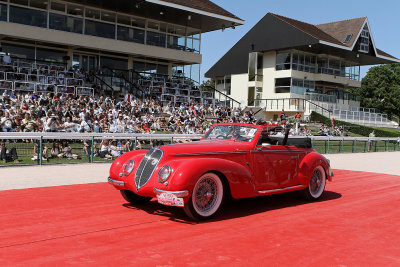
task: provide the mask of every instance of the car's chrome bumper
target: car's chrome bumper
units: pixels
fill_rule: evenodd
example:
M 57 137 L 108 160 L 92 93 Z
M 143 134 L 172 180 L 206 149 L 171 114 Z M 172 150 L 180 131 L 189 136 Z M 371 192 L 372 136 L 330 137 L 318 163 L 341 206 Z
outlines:
M 169 206 L 173 206 L 182 207 L 184 206 L 184 199 L 182 199 L 190 194 L 187 190 L 181 191 L 167 191 L 154 188 L 153 189 L 153 190 L 156 195 L 158 203 Z
M 109 177 L 108 178 L 108 183 L 112 185 L 120 187 L 124 187 L 124 181 L 114 180 Z
M 153 192 L 157 195 L 159 195 L 163 193 L 175 195 L 177 197 L 185 197 L 189 195 L 189 194 L 188 190 L 180 191 L 168 191 L 162 190 L 155 188 L 153 188 Z

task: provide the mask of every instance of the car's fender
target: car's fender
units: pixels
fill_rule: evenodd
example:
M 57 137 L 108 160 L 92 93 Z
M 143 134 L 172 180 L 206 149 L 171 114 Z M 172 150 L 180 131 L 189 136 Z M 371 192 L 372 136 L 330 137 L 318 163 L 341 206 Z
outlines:
M 219 173 L 225 176 L 229 185 L 232 197 L 235 198 L 242 198 L 255 196 L 255 187 L 250 169 L 246 166 L 244 166 L 236 162 L 224 159 L 216 158 L 192 158 L 194 159 L 178 160 L 169 161 L 168 164 L 173 168 L 173 174 L 169 181 L 169 185 L 167 186 L 160 184 L 159 189 L 176 191 L 183 190 L 187 190 L 191 193 L 197 181 L 204 173 L 211 172 Z
M 122 172 L 124 165 L 128 160 L 133 159 L 135 162 L 135 170 L 139 164 L 141 159 L 138 158 L 142 157 L 146 154 L 147 150 L 134 150 L 136 151 L 131 151 L 123 154 L 117 158 L 115 159 L 110 168 L 110 177 L 116 179 L 120 179 L 118 175 Z
M 316 152 L 312 152 L 308 154 L 302 159 L 302 160 L 299 165 L 299 174 L 298 172 L 299 180 L 300 184 L 307 186 L 308 186 L 312 175 L 312 173 L 317 166 L 321 165 L 324 169 L 328 180 L 331 180 L 331 174 L 329 161 L 322 155 Z

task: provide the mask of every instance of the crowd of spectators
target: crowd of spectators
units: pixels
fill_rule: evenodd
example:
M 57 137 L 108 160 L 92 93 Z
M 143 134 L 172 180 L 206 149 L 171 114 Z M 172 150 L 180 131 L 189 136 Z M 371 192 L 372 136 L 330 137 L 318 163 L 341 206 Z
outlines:
M 120 133 L 141 133 L 170 132 L 180 134 L 203 134 L 214 122 L 253 122 L 253 115 L 251 111 L 241 115 L 241 110 L 237 108 L 231 109 L 227 107 L 195 104 L 181 104 L 177 107 L 171 103 L 163 105 L 159 102 L 149 98 L 141 101 L 131 96 L 125 96 L 125 99 L 117 100 L 110 97 L 102 96 L 96 98 L 92 96 L 82 96 L 76 97 L 72 95 L 64 94 L 43 93 L 39 95 L 29 92 L 24 93 L 5 90 L 0 96 L 0 129 L 4 132 L 75 132 Z
M 346 137 L 350 136 L 350 133 L 348 129 L 344 130 L 343 126 L 333 126 L 333 129 L 329 128 L 326 124 L 322 124 L 318 132 L 318 135 L 323 136 L 346 136 Z

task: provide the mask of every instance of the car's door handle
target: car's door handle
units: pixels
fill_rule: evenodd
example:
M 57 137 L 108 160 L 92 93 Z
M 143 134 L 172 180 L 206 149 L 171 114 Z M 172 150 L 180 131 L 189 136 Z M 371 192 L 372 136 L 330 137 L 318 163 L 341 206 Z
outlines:
M 291 158 L 298 158 L 298 156 L 291 156 Z

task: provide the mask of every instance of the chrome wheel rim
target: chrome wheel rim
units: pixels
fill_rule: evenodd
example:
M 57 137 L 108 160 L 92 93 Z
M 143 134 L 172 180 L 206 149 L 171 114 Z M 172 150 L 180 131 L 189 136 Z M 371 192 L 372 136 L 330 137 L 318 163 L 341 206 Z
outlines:
M 195 210 L 199 215 L 204 216 L 209 216 L 215 213 L 218 209 L 221 203 L 223 191 L 222 184 L 219 178 L 215 174 L 206 175 L 201 177 L 199 181 L 197 182 L 192 195 L 192 200 L 193 206 Z
M 311 177 L 310 183 L 309 186 L 309 191 L 312 197 L 317 198 L 323 193 L 325 186 L 326 180 L 325 173 L 322 167 L 320 166 L 318 166 L 314 171 Z

